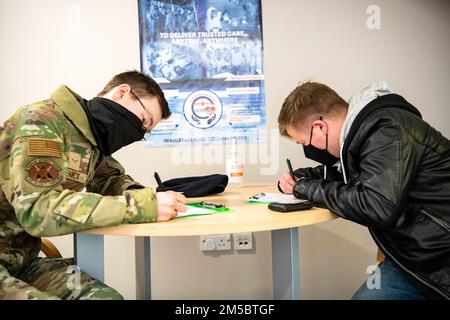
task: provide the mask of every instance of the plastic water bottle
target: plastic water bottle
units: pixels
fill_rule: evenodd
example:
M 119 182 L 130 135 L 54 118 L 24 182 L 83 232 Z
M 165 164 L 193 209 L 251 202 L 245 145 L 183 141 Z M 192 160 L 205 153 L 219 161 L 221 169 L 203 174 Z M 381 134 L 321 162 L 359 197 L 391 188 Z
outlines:
M 240 187 L 243 185 L 244 169 L 244 164 L 242 158 L 238 155 L 237 144 L 236 138 L 233 138 L 230 150 L 230 152 L 227 157 L 226 162 L 226 172 L 228 176 L 229 180 L 229 185 L 232 187 Z

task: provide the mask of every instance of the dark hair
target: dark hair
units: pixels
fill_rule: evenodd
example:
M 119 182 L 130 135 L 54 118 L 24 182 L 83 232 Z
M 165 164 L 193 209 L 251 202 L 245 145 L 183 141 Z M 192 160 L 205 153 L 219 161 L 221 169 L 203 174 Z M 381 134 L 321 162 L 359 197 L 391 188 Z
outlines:
M 98 95 L 98 96 L 102 96 L 114 88 L 122 84 L 128 84 L 136 95 L 140 97 L 149 97 L 156 96 L 160 105 L 162 113 L 162 119 L 168 118 L 171 114 L 167 101 L 162 90 L 158 84 L 150 76 L 138 71 L 134 70 L 121 73 L 116 75 L 112 78 Z
M 280 134 L 283 136 L 288 136 L 286 128 L 289 126 L 294 126 L 314 115 L 336 115 L 343 111 L 348 109 L 348 103 L 342 98 L 331 88 L 321 83 L 308 81 L 297 86 L 286 98 L 283 104 L 278 117 L 278 122 Z

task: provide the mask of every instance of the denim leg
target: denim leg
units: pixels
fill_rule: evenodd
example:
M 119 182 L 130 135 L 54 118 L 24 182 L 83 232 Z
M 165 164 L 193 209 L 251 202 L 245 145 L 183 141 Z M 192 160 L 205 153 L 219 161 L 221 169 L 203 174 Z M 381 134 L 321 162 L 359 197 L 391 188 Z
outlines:
M 427 298 L 416 289 L 413 285 L 392 262 L 389 258 L 387 258 L 379 265 L 380 277 L 380 288 L 369 289 L 366 282 L 356 291 L 351 300 L 423 300 Z

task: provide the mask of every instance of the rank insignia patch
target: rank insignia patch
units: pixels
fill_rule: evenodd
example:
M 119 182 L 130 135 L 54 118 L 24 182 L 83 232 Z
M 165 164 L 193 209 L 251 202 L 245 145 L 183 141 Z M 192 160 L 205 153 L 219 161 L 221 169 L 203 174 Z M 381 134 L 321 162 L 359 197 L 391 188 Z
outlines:
M 61 168 L 54 162 L 50 160 L 46 159 L 35 159 L 28 164 L 26 168 L 27 175 L 26 180 L 31 184 L 37 186 L 52 186 L 56 184 L 61 181 L 62 177 L 59 173 Z

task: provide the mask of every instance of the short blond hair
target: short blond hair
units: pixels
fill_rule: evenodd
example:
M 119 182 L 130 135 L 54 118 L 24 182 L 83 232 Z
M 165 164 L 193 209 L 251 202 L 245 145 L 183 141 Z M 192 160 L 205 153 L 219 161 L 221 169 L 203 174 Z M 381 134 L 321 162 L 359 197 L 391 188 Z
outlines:
M 321 83 L 308 81 L 301 84 L 294 89 L 286 98 L 283 104 L 278 117 L 278 122 L 280 134 L 283 136 L 288 136 L 287 131 L 288 126 L 295 126 L 314 115 L 334 115 L 348 109 L 348 103 L 342 98 L 331 88 Z

